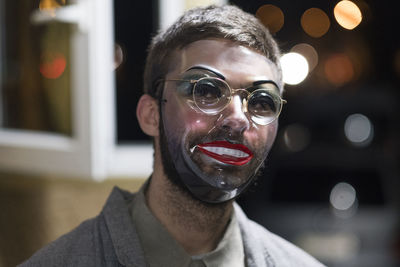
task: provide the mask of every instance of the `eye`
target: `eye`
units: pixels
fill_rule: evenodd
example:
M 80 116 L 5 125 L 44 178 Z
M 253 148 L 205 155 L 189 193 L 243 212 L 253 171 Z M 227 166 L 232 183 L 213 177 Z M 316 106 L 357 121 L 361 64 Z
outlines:
M 221 92 L 219 88 L 213 82 L 207 81 L 209 82 L 198 84 L 196 90 L 196 96 L 206 98 L 220 98 L 221 96 Z
M 216 105 L 223 96 L 223 93 L 221 89 L 223 85 L 222 84 L 219 80 L 213 79 L 201 79 L 195 84 L 193 95 L 195 100 L 198 105 L 205 106 Z
M 265 117 L 272 116 L 277 113 L 277 108 L 273 97 L 267 91 L 263 90 L 258 90 L 253 93 L 248 102 L 248 108 L 251 113 L 257 116 L 263 116 Z

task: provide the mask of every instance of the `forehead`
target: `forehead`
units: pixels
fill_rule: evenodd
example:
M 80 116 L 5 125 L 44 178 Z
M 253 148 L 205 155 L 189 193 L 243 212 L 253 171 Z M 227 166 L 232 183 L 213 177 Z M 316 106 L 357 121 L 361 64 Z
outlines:
M 216 70 L 224 76 L 229 83 L 240 85 L 248 82 L 250 83 L 259 80 L 272 80 L 278 84 L 280 84 L 277 66 L 262 54 L 250 48 L 233 42 L 228 40 L 220 39 L 207 39 L 194 42 L 177 51 L 175 55 L 174 70 L 170 72 L 169 77 L 176 77 L 186 72 L 187 70 L 196 66 L 205 66 Z

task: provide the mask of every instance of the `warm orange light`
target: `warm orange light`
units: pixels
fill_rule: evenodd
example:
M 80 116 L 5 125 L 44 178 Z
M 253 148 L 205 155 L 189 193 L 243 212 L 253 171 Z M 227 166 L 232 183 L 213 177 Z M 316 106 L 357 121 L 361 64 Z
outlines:
M 350 82 L 354 77 L 355 72 L 353 64 L 349 57 L 345 54 L 339 53 L 330 56 L 326 61 L 324 67 L 325 74 L 328 81 L 332 84 L 338 86 L 344 85 L 346 83 Z
M 318 8 L 310 8 L 304 12 L 301 18 L 301 24 L 304 31 L 309 35 L 313 37 L 318 38 L 322 36 L 328 31 L 330 26 L 330 22 L 329 18 L 326 13 L 322 10 Z
M 352 30 L 360 24 L 362 20 L 362 14 L 358 6 L 354 3 L 350 1 L 346 0 L 340 2 L 335 6 L 334 11 L 334 15 L 339 25 L 346 29 Z
M 277 32 L 283 27 L 284 23 L 284 15 L 282 11 L 279 7 L 269 4 L 267 4 L 262 6 L 258 9 L 256 13 L 256 17 L 268 28 L 271 33 L 275 33 Z
M 50 15 L 54 17 L 55 15 L 55 9 L 61 7 L 59 6 L 64 5 L 66 4 L 66 0 L 58 0 L 60 1 L 54 0 L 41 0 L 39 4 L 39 9 L 42 11 L 49 12 Z
M 304 43 L 302 43 L 295 45 L 291 50 L 291 52 L 295 52 L 300 54 L 304 56 L 306 59 L 308 63 L 309 67 L 309 71 L 313 70 L 316 66 L 318 63 L 318 54 L 314 47 L 308 44 Z
M 42 57 L 41 62 L 39 68 L 40 72 L 45 78 L 52 79 L 56 79 L 60 77 L 64 72 L 66 67 L 66 60 L 64 55 L 60 53 L 52 53 L 48 52 L 50 53 L 45 53 Z

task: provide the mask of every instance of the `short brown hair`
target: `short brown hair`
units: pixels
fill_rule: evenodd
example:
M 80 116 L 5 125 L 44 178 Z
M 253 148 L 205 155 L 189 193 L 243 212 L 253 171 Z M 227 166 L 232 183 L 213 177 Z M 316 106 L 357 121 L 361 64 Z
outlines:
M 265 28 L 257 18 L 251 14 L 247 13 L 235 6 L 229 5 L 223 6 L 211 6 L 192 9 L 188 11 L 166 30 L 157 34 L 149 45 L 144 74 L 144 92 L 158 99 L 157 81 L 164 78 L 168 72 L 172 57 L 172 52 L 196 41 L 211 38 L 220 38 L 230 40 L 254 49 L 263 54 L 277 66 L 281 80 L 281 70 L 279 62 L 280 51 L 277 45 L 267 28 Z

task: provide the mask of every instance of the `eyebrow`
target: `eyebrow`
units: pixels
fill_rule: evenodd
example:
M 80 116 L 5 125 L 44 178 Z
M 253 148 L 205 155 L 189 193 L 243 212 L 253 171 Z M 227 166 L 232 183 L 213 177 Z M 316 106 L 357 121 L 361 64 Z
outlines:
M 273 84 L 279 91 L 279 85 L 278 87 L 277 83 L 272 80 L 261 80 L 253 82 L 253 86 L 256 86 L 262 84 L 268 83 Z
M 186 72 L 190 70 L 200 69 L 202 70 L 206 70 L 211 72 L 218 76 L 220 79 L 225 80 L 227 79 L 221 74 L 221 73 L 216 70 L 209 67 L 202 66 L 200 65 L 196 65 L 198 66 L 194 66 L 190 68 L 185 71 Z
M 260 84 L 271 83 L 275 85 L 276 85 L 275 82 L 274 82 L 271 80 L 257 80 L 259 81 L 255 81 L 252 83 L 254 87 L 255 86 L 260 85 Z

